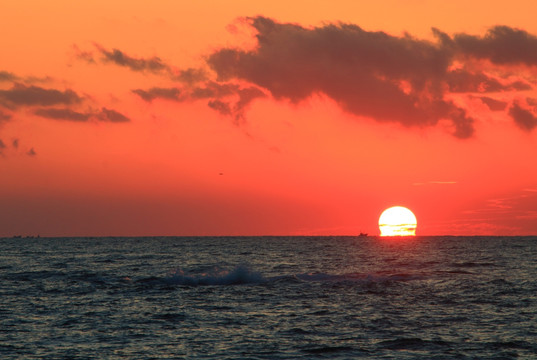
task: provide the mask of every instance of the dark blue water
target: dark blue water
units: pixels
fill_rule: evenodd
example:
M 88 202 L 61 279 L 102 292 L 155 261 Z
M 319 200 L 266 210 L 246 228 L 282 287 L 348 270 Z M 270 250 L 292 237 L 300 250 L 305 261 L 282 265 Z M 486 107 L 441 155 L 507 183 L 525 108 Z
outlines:
M 513 359 L 537 359 L 537 237 L 420 237 L 404 239 L 333 237 L 237 237 L 169 238 L 76 238 L 0 239 L 0 359 L 97 359 L 106 358 L 151 359 L 161 358 L 190 359 Z

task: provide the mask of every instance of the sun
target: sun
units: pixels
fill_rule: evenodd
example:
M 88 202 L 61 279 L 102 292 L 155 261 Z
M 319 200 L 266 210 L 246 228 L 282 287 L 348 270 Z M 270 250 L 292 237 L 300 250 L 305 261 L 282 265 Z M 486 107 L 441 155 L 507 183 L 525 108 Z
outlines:
M 417 221 L 415 215 L 408 208 L 400 206 L 395 206 L 384 210 L 379 219 L 379 225 L 381 236 L 415 236 Z

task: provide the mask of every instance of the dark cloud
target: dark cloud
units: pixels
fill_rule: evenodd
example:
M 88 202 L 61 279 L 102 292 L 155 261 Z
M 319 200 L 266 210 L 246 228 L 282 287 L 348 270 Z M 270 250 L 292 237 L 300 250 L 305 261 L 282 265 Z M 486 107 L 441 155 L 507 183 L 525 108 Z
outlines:
M 459 54 L 487 60 L 493 63 L 503 65 L 514 64 L 537 65 L 537 37 L 523 30 L 518 29 L 505 26 L 495 26 L 487 31 L 484 36 L 477 36 L 465 34 L 456 34 L 452 39 L 444 34 L 444 44 L 453 47 Z
M 171 68 L 160 58 L 155 56 L 147 59 L 143 58 L 137 58 L 127 55 L 119 49 L 113 49 L 109 51 L 98 45 L 96 46 L 103 56 L 105 61 L 113 63 L 120 66 L 126 67 L 133 71 L 143 72 L 147 71 L 148 72 L 155 73 L 170 72 Z
M 19 146 L 19 139 L 14 137 L 11 141 L 10 145 L 13 150 L 12 151 L 14 150 L 14 153 L 20 153 L 18 152 Z M 4 156 L 8 155 L 3 152 L 6 151 L 8 147 L 5 142 L 1 139 L 0 140 L 0 156 L 4 157 Z M 36 154 L 35 150 L 32 148 L 28 151 L 24 151 L 21 153 L 25 153 L 27 155 L 31 156 L 35 156 Z
M 533 86 L 523 81 L 516 81 L 510 84 L 509 83 L 507 90 L 524 91 L 533 89 Z
M 15 84 L 10 90 L 0 90 L 0 103 L 9 108 L 16 108 L 20 106 L 36 106 L 69 105 L 78 103 L 82 101 L 82 98 L 73 91 L 68 89 L 69 90 L 62 91 L 54 89 L 47 89 L 36 86 L 28 86 L 21 84 Z
M 36 76 L 28 76 L 23 79 L 25 83 L 33 84 L 38 83 L 49 83 L 54 81 L 54 78 L 53 78 L 49 76 L 38 77 Z
M 159 75 L 165 76 L 174 81 L 180 82 L 189 86 L 208 80 L 209 76 L 206 70 L 202 68 L 197 68 L 177 69 L 170 65 L 160 58 L 156 56 L 148 58 L 139 58 L 128 55 L 122 50 L 115 48 L 109 50 L 98 44 L 94 44 L 97 50 L 102 56 L 101 61 L 108 63 L 112 63 L 129 69 L 136 72 L 148 72 Z M 92 51 L 81 50 L 78 46 L 73 45 L 75 57 L 88 63 L 96 63 L 95 57 Z
M 92 114 L 84 113 L 77 112 L 67 108 L 41 108 L 34 111 L 34 114 L 43 117 L 51 119 L 64 120 L 79 122 L 84 122 L 89 120 Z
M 42 83 L 48 83 L 54 80 L 49 76 L 40 77 L 36 76 L 28 76 L 24 77 L 18 76 L 13 73 L 5 71 L 0 71 L 0 83 L 4 82 L 19 83 L 31 84 Z
M 12 73 L 5 71 L 0 71 L 0 82 L 10 82 L 17 81 L 19 78 L 15 75 Z
M 82 50 L 75 44 L 73 44 L 72 48 L 74 52 L 75 57 L 88 63 L 92 64 L 96 63 L 94 57 L 93 52 L 84 50 Z
M 463 97 L 471 98 L 479 94 L 488 94 L 479 98 L 493 111 L 505 110 L 509 103 L 495 98 L 495 93 L 533 90 L 534 78 L 519 73 L 515 76 L 507 70 L 510 65 L 537 66 L 537 37 L 525 31 L 505 26 L 492 27 L 483 37 L 460 33 L 452 36 L 434 28 L 435 41 L 418 39 L 409 35 L 395 36 L 379 31 L 366 31 L 356 25 L 340 23 L 307 28 L 296 24 L 282 23 L 260 16 L 245 19 L 256 32 L 257 46 L 249 50 L 225 47 L 213 52 L 206 57 L 206 64 L 214 73 L 209 72 L 203 68 L 189 68 L 178 70 L 159 57 L 136 57 L 116 48 L 109 50 L 95 43 L 95 51 L 83 51 L 75 47 L 76 56 L 84 61 L 112 63 L 134 71 L 156 74 L 182 84 L 175 86 L 131 90 L 148 103 L 158 98 L 175 101 L 206 100 L 209 107 L 223 115 L 232 117 L 237 125 L 244 121 L 246 108 L 256 99 L 268 94 L 277 100 L 284 100 L 297 103 L 319 93 L 331 98 L 345 111 L 360 117 L 368 117 L 380 122 L 396 122 L 406 126 L 424 127 L 436 125 L 440 120 L 449 120 L 453 125 L 453 135 L 460 138 L 470 138 L 474 133 L 474 120 L 464 107 L 465 101 L 458 101 Z M 85 116 L 95 117 L 101 121 L 124 122 L 130 120 L 122 114 L 104 108 L 97 115 L 74 112 L 62 114 L 63 118 L 84 121 Z M 528 111 L 513 103 L 508 112 L 520 127 L 530 129 L 533 123 L 519 113 Z M 0 92 L 0 103 L 10 104 Z
M 235 118 L 236 123 L 239 123 L 245 119 L 244 113 L 249 104 L 254 100 L 261 97 L 264 97 L 265 95 L 260 89 L 253 87 L 249 87 L 247 88 L 240 88 L 237 92 L 239 98 L 236 102 L 233 107 L 233 111 Z
M 369 117 L 382 122 L 397 122 L 406 126 L 433 126 L 445 118 L 453 123 L 455 137 L 470 138 L 474 132 L 474 120 L 458 102 L 450 100 L 453 93 L 458 96 L 474 94 L 533 90 L 534 79 L 511 79 L 504 66 L 517 65 L 537 66 L 537 37 L 521 30 L 503 26 L 492 27 L 483 37 L 464 34 L 449 35 L 433 28 L 436 42 L 417 39 L 409 35 L 394 36 L 381 32 L 370 32 L 351 24 L 332 24 L 309 28 L 294 24 L 282 23 L 261 16 L 247 19 L 256 32 L 257 45 L 252 51 L 233 48 L 222 48 L 207 56 L 207 63 L 217 76 L 217 84 L 245 81 L 267 90 L 276 99 L 283 99 L 297 103 L 317 93 L 322 93 L 336 101 L 344 110 L 355 115 Z M 218 90 L 238 93 L 237 88 L 221 87 L 210 83 L 205 86 L 199 86 L 192 91 L 192 98 L 219 98 Z M 492 110 L 502 110 L 508 105 L 490 95 L 481 99 Z M 511 109 L 512 117 L 525 129 L 533 123 L 519 114 L 519 107 L 515 104 Z M 488 60 L 493 67 L 486 72 L 479 70 L 471 59 Z M 222 113 L 234 108 L 228 103 L 213 102 L 209 105 Z
M 245 87 L 231 82 L 221 82 L 209 80 L 209 76 L 206 70 L 202 68 L 189 68 L 181 70 L 176 70 L 158 57 L 146 58 L 136 58 L 128 55 L 116 48 L 110 51 L 99 45 L 94 45 L 103 56 L 103 61 L 126 67 L 133 71 L 143 72 L 147 71 L 156 74 L 163 75 L 174 81 L 180 82 L 184 85 L 182 89 L 175 87 L 154 87 L 147 89 L 135 89 L 131 91 L 149 103 L 156 99 L 165 99 L 175 101 L 182 101 L 202 99 L 208 99 L 208 106 L 219 112 L 220 114 L 233 117 L 234 121 L 238 124 L 244 120 L 244 113 L 247 107 L 254 99 L 266 95 L 259 88 L 252 86 Z M 80 50 L 75 44 L 74 49 L 77 57 L 88 62 L 95 62 L 93 53 Z M 98 117 L 102 120 L 106 119 L 110 121 L 130 121 L 124 116 L 104 112 Z M 73 112 L 69 114 L 59 113 L 58 118 L 82 119 L 84 115 Z M 37 115 L 47 115 L 47 112 L 40 111 Z M 59 110 L 53 110 L 54 115 Z
M 23 82 L 28 84 L 37 83 L 45 83 L 50 82 L 54 79 L 48 76 L 41 77 L 33 76 L 21 77 L 9 72 L 5 71 L 0 71 L 0 82 Z
M 221 83 L 210 81 L 204 84 L 193 88 L 190 93 L 190 97 L 194 99 L 216 98 L 220 98 L 236 94 L 240 87 L 238 84 L 230 83 Z
M 509 114 L 520 128 L 524 130 L 530 131 L 534 129 L 537 125 L 537 117 L 529 110 L 523 108 L 515 101 L 509 109 Z
M 209 99 L 208 106 L 225 116 L 232 116 L 236 125 L 243 123 L 245 119 L 245 110 L 252 101 L 257 98 L 266 96 L 264 92 L 258 88 L 253 86 L 243 87 L 234 83 L 221 83 L 212 81 L 208 81 L 204 85 L 195 87 L 187 94 L 190 99 Z
M 516 81 L 505 84 L 496 79 L 481 72 L 471 72 L 461 69 L 457 69 L 447 73 L 445 81 L 449 87 L 449 91 L 463 93 L 472 92 L 485 93 L 490 92 L 509 91 L 516 90 L 520 91 L 533 89 L 530 85 L 522 81 Z
M 153 100 L 158 98 L 163 99 L 178 101 L 180 100 L 180 96 L 181 92 L 178 88 L 166 88 L 154 87 L 147 90 L 139 89 L 132 90 L 132 92 L 140 96 L 144 100 L 150 102 Z
M 208 102 L 208 106 L 211 108 L 215 110 L 222 115 L 227 116 L 232 115 L 231 105 L 227 102 L 225 102 L 218 100 L 212 100 Z
M 97 117 L 100 121 L 111 122 L 115 123 L 126 122 L 130 122 L 130 119 L 124 115 L 114 110 L 108 109 L 104 107 L 103 107 Z
M 453 135 L 459 138 L 463 139 L 471 137 L 473 135 L 474 129 L 473 124 L 474 120 L 468 116 L 465 110 L 452 106 L 450 110 L 449 118 L 453 120 L 455 128 Z
M 492 111 L 502 111 L 506 109 L 508 104 L 507 102 L 494 99 L 495 98 L 485 97 L 480 97 L 480 99 L 484 104 L 488 106 L 488 108 Z
M 98 121 L 119 123 L 120 122 L 128 122 L 131 120 L 115 110 L 108 109 L 103 107 L 100 111 L 79 112 L 66 108 L 41 108 L 34 111 L 34 114 L 45 118 L 57 120 L 63 120 L 77 122 L 87 122 L 92 119 Z
M 248 106 L 254 99 L 265 96 L 265 93 L 258 88 L 253 86 L 243 87 L 234 83 L 224 83 L 212 81 L 207 82 L 193 86 L 187 86 L 181 89 L 175 88 L 165 88 L 155 87 L 147 90 L 139 89 L 132 90 L 132 92 L 138 95 L 144 100 L 150 102 L 155 99 L 164 99 L 176 101 L 182 101 L 208 99 L 208 106 L 224 116 L 231 116 L 237 125 L 243 122 L 245 118 L 244 112 Z
M 207 80 L 208 76 L 205 70 L 201 69 L 194 68 L 190 68 L 185 70 L 180 70 L 178 74 L 173 77 L 173 79 L 190 85 Z
M 417 40 L 409 36 L 397 37 L 381 32 L 368 32 L 357 26 L 348 24 L 330 25 L 310 29 L 293 24 L 281 24 L 263 17 L 250 18 L 252 26 L 257 30 L 258 45 L 255 50 L 247 51 L 225 48 L 215 52 L 207 58 L 208 65 L 217 73 L 219 82 L 234 79 L 244 80 L 266 89 L 277 99 L 287 99 L 296 103 L 316 93 L 323 93 L 337 101 L 343 109 L 355 115 L 371 117 L 379 121 L 394 121 L 409 126 L 427 126 L 436 124 L 441 118 L 447 117 L 454 123 L 456 137 L 470 137 L 473 132 L 473 120 L 451 102 L 444 100 L 442 87 L 452 58 L 452 52 L 431 42 Z

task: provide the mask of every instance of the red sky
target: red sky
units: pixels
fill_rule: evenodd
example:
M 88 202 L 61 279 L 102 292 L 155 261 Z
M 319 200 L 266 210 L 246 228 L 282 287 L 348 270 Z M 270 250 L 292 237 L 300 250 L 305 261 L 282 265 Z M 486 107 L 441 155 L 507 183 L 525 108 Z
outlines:
M 398 204 L 409 208 L 417 215 L 419 235 L 537 235 L 537 60 L 537 5 L 532 1 L 351 1 L 334 1 L 319 6 L 309 1 L 271 1 L 174 2 L 47 1 L 3 4 L 0 19 L 2 59 L 0 63 L 0 236 L 23 235 L 59 236 L 154 235 L 352 235 L 362 232 L 378 234 L 378 217 L 385 208 Z

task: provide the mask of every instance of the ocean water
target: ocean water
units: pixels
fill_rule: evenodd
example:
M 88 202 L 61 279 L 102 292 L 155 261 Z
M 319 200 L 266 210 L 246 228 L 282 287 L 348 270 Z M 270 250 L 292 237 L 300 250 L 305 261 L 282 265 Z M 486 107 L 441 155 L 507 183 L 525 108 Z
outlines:
M 422 237 L 394 239 L 367 237 L 149 237 L 145 238 L 70 238 L 0 239 L 0 359 L 162 359 L 516 359 L 537 359 L 537 237 Z

